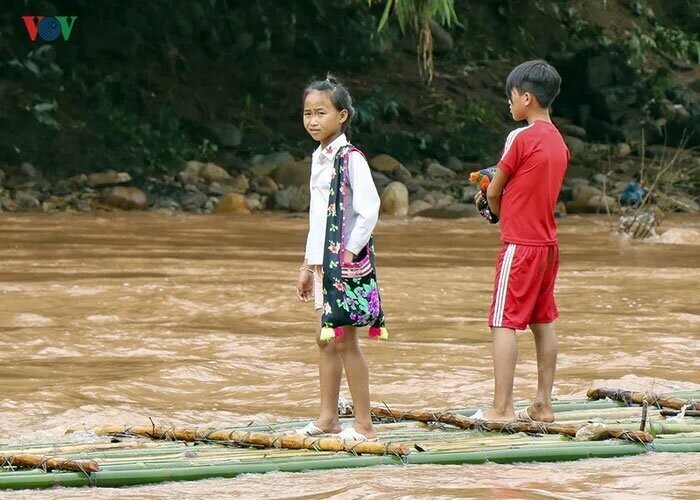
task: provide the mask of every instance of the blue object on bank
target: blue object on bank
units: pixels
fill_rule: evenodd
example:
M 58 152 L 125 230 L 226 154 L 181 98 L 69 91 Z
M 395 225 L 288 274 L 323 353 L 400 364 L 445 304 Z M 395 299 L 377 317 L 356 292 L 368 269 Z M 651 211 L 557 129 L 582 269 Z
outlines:
M 636 206 L 640 205 L 643 199 L 645 193 L 644 189 L 639 186 L 635 181 L 630 181 L 620 195 L 619 200 L 621 205 Z

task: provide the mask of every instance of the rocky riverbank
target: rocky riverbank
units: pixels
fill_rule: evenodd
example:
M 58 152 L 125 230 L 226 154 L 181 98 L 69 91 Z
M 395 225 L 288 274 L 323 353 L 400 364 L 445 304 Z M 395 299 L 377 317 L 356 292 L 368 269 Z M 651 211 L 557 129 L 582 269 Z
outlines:
M 175 212 L 247 214 L 263 210 L 302 212 L 308 211 L 310 158 L 296 158 L 287 151 L 251 156 L 245 165 L 227 169 L 212 162 L 184 161 L 176 175 L 136 177 L 125 171 L 110 171 L 80 175 L 62 179 L 52 179 L 29 162 L 0 170 L 0 211 L 86 212 L 97 210 L 149 210 Z M 585 130 L 564 120 L 556 120 L 571 150 L 572 158 L 557 208 L 558 215 L 569 213 L 616 213 L 620 209 L 619 196 L 632 180 L 638 182 L 647 193 L 652 192 L 648 201 L 665 211 L 700 212 L 696 192 L 684 188 L 700 168 L 700 153 L 696 151 L 628 143 L 608 144 L 587 143 Z M 382 213 L 394 216 L 420 216 L 442 218 L 478 217 L 472 202 L 476 188 L 468 183 L 469 172 L 487 166 L 450 157 L 444 164 L 429 158 L 417 163 L 405 163 L 387 154 L 379 154 L 369 159 L 373 177 L 382 199 Z

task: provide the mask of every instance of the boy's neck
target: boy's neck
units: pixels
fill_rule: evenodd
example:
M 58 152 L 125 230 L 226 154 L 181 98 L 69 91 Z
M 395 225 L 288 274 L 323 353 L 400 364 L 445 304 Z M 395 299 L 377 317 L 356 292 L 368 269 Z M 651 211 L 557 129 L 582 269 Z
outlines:
M 530 109 L 528 115 L 527 113 L 526 119 L 529 125 L 533 124 L 534 122 L 539 120 L 551 123 L 551 119 L 548 108 L 542 108 L 537 106 L 531 109 Z

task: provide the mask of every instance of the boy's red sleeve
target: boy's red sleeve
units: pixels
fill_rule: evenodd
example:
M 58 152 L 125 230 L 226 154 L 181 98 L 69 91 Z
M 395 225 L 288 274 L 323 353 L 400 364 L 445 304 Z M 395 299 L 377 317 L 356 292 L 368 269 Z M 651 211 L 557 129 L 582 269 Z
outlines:
M 502 156 L 497 166 L 506 174 L 511 175 L 516 171 L 521 162 L 520 161 L 522 153 L 522 137 L 519 141 L 519 132 L 523 129 L 515 129 L 508 136 L 505 144 Z

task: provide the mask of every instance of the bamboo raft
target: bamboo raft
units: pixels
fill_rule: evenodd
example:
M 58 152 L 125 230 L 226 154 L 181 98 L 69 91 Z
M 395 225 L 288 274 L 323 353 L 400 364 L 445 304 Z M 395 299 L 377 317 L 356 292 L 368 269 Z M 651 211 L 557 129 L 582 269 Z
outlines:
M 675 393 L 663 396 L 612 389 L 592 389 L 588 394 L 589 400 L 554 401 L 555 423 L 478 421 L 469 417 L 477 408 L 449 410 L 402 410 L 385 406 L 373 408 L 378 434 L 377 442 L 342 441 L 331 436 L 303 437 L 287 433 L 307 422 L 289 422 L 222 429 L 165 427 L 153 424 L 133 426 L 108 425 L 86 429 L 75 427 L 63 442 L 0 445 L 0 489 L 18 489 L 62 487 L 115 487 L 218 477 L 229 478 L 245 473 L 288 472 L 408 464 L 465 464 L 568 461 L 589 458 L 618 457 L 657 452 L 700 452 L 700 419 L 696 415 L 699 408 L 700 392 Z

